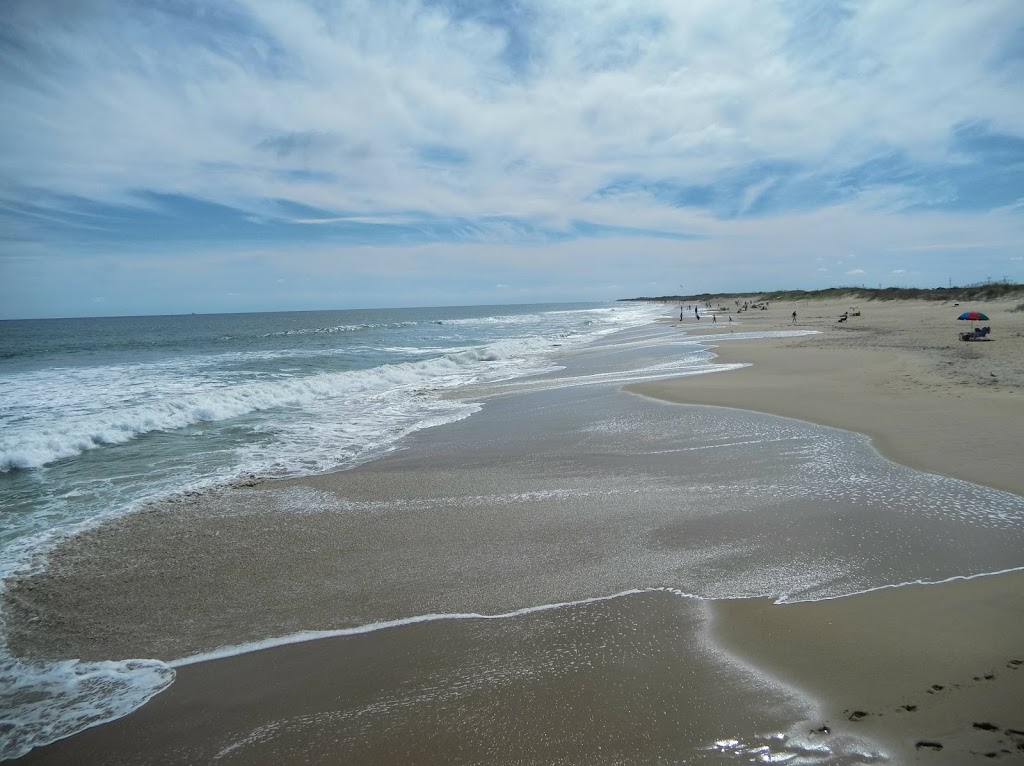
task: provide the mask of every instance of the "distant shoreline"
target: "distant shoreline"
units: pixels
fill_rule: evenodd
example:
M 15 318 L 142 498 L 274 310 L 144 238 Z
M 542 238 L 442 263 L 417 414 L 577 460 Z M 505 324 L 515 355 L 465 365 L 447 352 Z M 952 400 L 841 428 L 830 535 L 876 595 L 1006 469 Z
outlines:
M 844 300 L 850 298 L 865 301 L 920 300 L 933 301 L 999 301 L 1014 298 L 1024 300 L 1024 284 L 1002 281 L 980 283 L 971 285 L 928 288 L 897 287 L 871 288 L 864 286 L 833 287 L 816 290 L 803 290 L 799 289 L 739 292 L 706 293 L 683 295 L 678 294 L 648 297 L 619 298 L 617 302 L 662 302 L 743 301 L 747 300 L 775 302 L 809 300 Z

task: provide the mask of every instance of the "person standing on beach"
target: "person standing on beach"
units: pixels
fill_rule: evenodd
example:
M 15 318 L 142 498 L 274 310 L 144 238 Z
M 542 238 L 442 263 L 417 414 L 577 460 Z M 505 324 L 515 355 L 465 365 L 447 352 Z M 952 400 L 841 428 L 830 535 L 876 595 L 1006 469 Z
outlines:
M 792 321 L 794 324 L 797 316 L 797 315 L 796 311 L 793 311 L 792 316 Z

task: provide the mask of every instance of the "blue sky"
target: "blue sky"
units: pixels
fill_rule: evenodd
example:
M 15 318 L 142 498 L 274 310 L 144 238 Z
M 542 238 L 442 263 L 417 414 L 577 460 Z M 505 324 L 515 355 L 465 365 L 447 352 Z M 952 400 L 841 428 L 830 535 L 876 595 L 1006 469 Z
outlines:
M 0 318 L 598 300 L 669 293 L 867 285 L 931 286 L 1024 276 L 1024 6 L 1019 0 L 931 1 L 605 0 L 5 0 L 0 52 Z

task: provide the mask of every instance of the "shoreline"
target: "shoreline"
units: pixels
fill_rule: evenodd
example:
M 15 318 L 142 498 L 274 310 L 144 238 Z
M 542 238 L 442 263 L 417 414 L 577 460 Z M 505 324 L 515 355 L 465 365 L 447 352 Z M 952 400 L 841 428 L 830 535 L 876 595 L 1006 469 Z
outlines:
M 946 316 L 957 309 L 916 301 L 864 306 L 865 314 L 839 326 L 835 319 L 843 310 L 841 303 L 814 302 L 773 306 L 767 318 L 748 312 L 734 325 L 741 330 L 812 329 L 822 334 L 792 338 L 710 342 L 720 363 L 745 363 L 751 366 L 714 374 L 627 385 L 625 391 L 674 403 L 716 406 L 772 414 L 864 434 L 884 457 L 917 470 L 949 476 L 1024 496 L 1024 478 L 1018 454 L 1024 422 L 1024 313 L 1011 311 L 1012 301 L 987 310 L 997 328 L 991 343 L 963 343 L 956 340 L 954 323 Z M 696 340 L 710 327 L 689 320 L 680 325 Z M 794 324 L 782 319 L 797 309 L 798 321 Z M 722 333 L 723 324 L 717 324 L 712 331 Z
M 1013 571 L 934 584 L 902 585 L 826 600 L 777 604 L 763 598 L 711 602 L 712 634 L 720 648 L 816 699 L 820 719 L 791 734 L 815 745 L 860 734 L 879 744 L 893 763 L 958 764 L 1024 756 L 1024 572 Z M 797 310 L 797 323 L 755 315 L 750 323 L 762 329 L 817 329 L 822 335 L 758 341 L 715 342 L 716 361 L 751 365 L 717 374 L 626 386 L 626 391 L 674 403 L 734 408 L 783 416 L 864 434 L 883 457 L 912 468 L 1024 495 L 1019 449 L 1024 426 L 1022 315 L 1008 303 L 985 309 L 1006 337 L 1001 346 L 953 341 L 952 325 L 933 304 L 865 304 L 867 320 L 836 322 L 844 307 L 815 300 L 771 308 L 771 315 L 786 317 Z M 886 327 L 905 328 L 887 349 Z
M 320 709 L 315 706 L 334 699 L 337 682 L 360 669 L 348 667 L 356 663 L 411 656 L 426 647 L 437 656 L 409 671 L 409 680 L 441 671 L 453 673 L 450 688 L 462 688 L 463 660 L 442 652 L 449 643 L 471 653 L 479 648 L 479 637 L 491 631 L 496 635 L 488 640 L 504 652 L 515 646 L 527 623 L 540 625 L 533 641 L 516 652 L 543 650 L 546 643 L 562 646 L 553 655 L 560 663 L 567 653 L 588 660 L 572 671 L 574 681 L 563 680 L 561 671 L 549 677 L 538 676 L 511 697 L 490 697 L 482 680 L 465 715 L 472 719 L 475 708 L 483 703 L 497 711 L 494 721 L 517 720 L 527 723 L 530 731 L 545 727 L 545 741 L 571 762 L 585 752 L 587 762 L 602 762 L 615 756 L 629 761 L 631 733 L 620 730 L 606 741 L 607 751 L 580 749 L 580 741 L 567 750 L 569 723 L 563 729 L 539 713 L 569 705 L 574 726 L 590 717 L 591 746 L 615 728 L 614 719 L 632 719 L 641 708 L 647 720 L 658 720 L 671 708 L 677 722 L 690 716 L 710 724 L 707 730 L 735 736 L 749 749 L 766 742 L 772 704 L 789 711 L 776 731 L 789 737 L 780 741 L 787 752 L 810 752 L 824 746 L 836 753 L 864 753 L 865 742 L 875 743 L 897 763 L 913 762 L 917 756 L 931 763 L 963 763 L 965 756 L 1015 750 L 1017 731 L 1024 731 L 1024 722 L 1013 719 L 1017 710 L 1024 710 L 1024 669 L 1011 663 L 1024 658 L 1010 651 L 1013 646 L 1024 646 L 1024 600 L 1018 594 L 1024 591 L 1024 574 L 1014 571 L 1000 575 L 974 577 L 970 580 L 883 588 L 834 599 L 776 605 L 765 598 L 708 599 L 693 603 L 674 597 L 666 600 L 651 591 L 622 598 L 608 596 L 562 609 L 536 611 L 528 606 L 514 620 L 424 620 L 363 633 L 270 648 L 178 667 L 179 678 L 170 688 L 131 715 L 30 753 L 20 763 L 58 763 L 72 756 L 93 753 L 100 759 L 121 758 L 126 764 L 145 755 L 134 742 L 141 734 L 161 744 L 163 754 L 175 753 L 183 763 L 202 759 L 198 750 L 186 753 L 178 741 L 192 725 L 206 748 L 220 742 L 218 755 L 257 746 L 242 763 L 280 762 L 288 757 L 269 742 L 304 715 L 329 719 L 359 720 L 362 708 Z M 331 531 L 320 523 L 336 517 L 323 514 L 324 508 L 342 498 L 356 506 L 393 495 L 403 509 L 430 505 L 435 492 L 439 501 L 451 495 L 452 473 L 458 464 L 448 452 L 459 439 L 439 433 L 423 439 L 431 449 L 428 463 L 412 459 L 415 470 L 406 474 L 408 456 L 398 455 L 355 472 L 241 488 L 233 496 L 240 509 L 193 527 L 183 519 L 179 551 L 219 538 L 217 566 L 210 574 L 219 579 L 245 569 L 248 590 L 269 577 L 280 588 L 280 574 L 293 575 L 288 569 L 252 570 L 248 547 L 254 552 L 281 546 L 291 551 L 309 551 L 291 588 L 305 588 L 309 579 L 326 582 L 339 577 L 327 560 L 340 552 L 329 544 L 319 555 L 317 549 L 331 540 L 344 545 L 345 559 L 380 549 L 385 526 L 375 532 L 355 527 Z M 899 361 L 909 370 L 918 370 L 918 379 L 905 384 L 911 398 L 932 384 L 927 375 L 935 360 L 889 354 L 885 349 L 864 348 L 854 355 L 858 361 L 854 375 L 836 367 L 841 360 L 849 364 L 851 349 L 830 349 L 820 341 L 832 340 L 827 334 L 803 338 L 715 344 L 745 363 L 744 356 L 760 351 L 766 359 L 786 358 L 771 375 L 754 375 L 755 387 L 745 377 L 759 367 L 625 387 L 625 391 L 650 397 L 654 387 L 662 401 L 677 401 L 702 388 L 712 401 L 697 403 L 778 414 L 813 423 L 816 419 L 761 408 L 768 405 L 807 409 L 808 401 L 824 408 L 830 395 L 846 406 L 845 417 L 866 406 L 863 397 L 886 398 L 888 380 L 871 379 L 870 375 Z M 451 529 L 477 529 L 463 544 L 452 547 L 450 536 L 438 536 L 429 525 L 412 527 L 407 533 L 393 526 L 397 537 L 383 548 L 421 557 L 422 572 L 435 571 L 438 559 L 455 561 L 457 553 L 502 540 L 519 539 L 524 532 L 534 539 L 551 540 L 553 556 L 586 554 L 590 546 L 579 547 L 574 541 L 593 534 L 599 515 L 592 500 L 579 505 L 579 528 L 569 531 L 553 526 L 549 536 L 524 516 L 524 528 L 500 528 L 513 517 L 499 507 L 488 522 L 477 504 L 466 508 L 466 516 Z M 517 446 L 503 444 L 493 456 L 463 476 L 466 497 L 499 497 L 493 493 L 510 485 L 516 492 L 541 496 L 548 491 L 548 477 L 558 477 L 555 488 L 566 489 L 563 471 L 547 463 L 531 464 L 536 473 L 516 474 L 514 484 L 508 485 L 502 469 L 492 474 L 493 466 L 503 465 L 509 454 L 522 455 L 531 441 L 524 440 Z M 491 761 L 495 755 L 475 739 L 464 743 L 457 728 L 446 732 L 444 744 L 431 740 L 431 716 L 443 715 L 435 709 L 424 722 L 418 715 L 409 719 L 417 733 L 396 744 L 404 748 L 416 747 L 417 737 L 426 737 L 434 754 L 450 760 L 466 745 L 482 759 Z M 703 641 L 758 675 L 766 685 L 752 689 L 732 687 L 732 698 L 717 687 L 724 682 L 722 664 L 696 659 Z M 668 664 L 657 666 L 642 648 L 608 656 L 606 647 L 617 646 L 637 621 L 656 636 Z M 407 681 L 399 674 L 389 677 L 391 686 L 378 688 L 368 676 L 354 683 L 371 696 L 346 699 L 345 706 L 362 700 L 372 710 L 383 698 L 400 707 L 413 704 L 400 693 Z M 578 626 L 567 632 L 564 621 L 573 615 L 604 610 L 618 627 L 615 631 L 580 632 Z M 1015 477 L 1005 478 L 1006 463 L 992 464 L 985 459 L 991 455 L 991 446 L 973 458 L 976 472 L 995 477 L 986 485 L 1013 491 Z M 394 751 L 394 743 L 377 731 L 371 738 L 377 749 L 365 754 L 364 762 L 415 761 L 409 749 Z M 406 609 L 422 606 L 421 615 L 451 606 L 455 587 L 464 587 L 457 578 L 444 577 L 434 605 L 410 594 Z M 611 691 L 606 678 L 595 681 L 582 673 L 593 657 L 609 658 L 622 685 L 606 702 L 604 695 Z M 166 553 L 166 545 L 156 545 L 145 518 L 138 517 L 141 534 L 133 539 L 155 548 L 143 547 L 139 560 L 152 561 Z M 321 728 L 310 741 L 311 731 L 294 729 L 286 738 L 289 747 L 329 747 Z M 186 710 L 215 703 L 233 723 L 185 718 Z M 299 506 L 315 514 L 305 519 L 286 517 L 257 510 L 274 497 L 283 502 L 282 511 Z M 488 586 L 507 588 L 532 573 L 512 569 L 484 582 Z M 594 489 L 590 471 L 603 470 L 605 457 L 598 457 L 580 477 L 578 491 L 588 493 Z M 990 387 L 984 408 L 1018 396 L 1012 389 Z M 596 722 L 586 707 L 575 709 L 577 682 L 591 704 L 605 709 Z M 261 677 L 276 689 L 288 686 L 289 702 L 269 698 L 259 689 Z M 596 570 L 579 573 L 579 587 L 588 589 L 607 584 Z M 794 713 L 786 689 L 817 706 L 811 713 Z M 378 568 L 372 555 L 349 576 L 364 571 L 378 577 L 391 577 L 393 572 Z M 920 455 L 910 454 L 905 464 L 918 469 L 934 458 L 925 451 Z M 688 692 L 699 705 L 679 699 L 679 689 L 699 676 L 702 680 Z M 723 708 L 714 716 L 705 717 L 701 693 Z M 815 400 L 813 383 L 827 384 L 831 373 L 835 387 Z M 660 730 L 658 742 L 679 748 L 675 732 Z M 691 631 L 689 640 L 674 644 L 677 621 Z M 794 381 L 793 365 L 802 366 L 796 393 L 787 393 L 786 381 Z M 786 324 L 772 324 L 768 317 L 758 317 L 762 326 L 742 329 L 789 329 Z M 523 699 L 546 700 L 537 707 L 539 718 L 520 704 Z M 542 652 L 523 667 L 547 667 L 551 663 Z M 744 395 L 756 396 L 759 390 L 763 395 L 756 406 L 737 406 Z M 369 602 L 356 600 L 349 616 L 357 619 Z M 479 433 L 476 421 L 458 426 L 456 433 Z M 476 606 L 483 592 L 474 586 L 464 594 Z M 956 644 L 947 634 L 950 620 L 963 639 Z M 224 557 L 228 545 L 240 546 L 234 562 Z M 325 592 L 324 607 L 336 611 L 339 603 Z M 622 470 L 626 457 L 619 455 L 606 465 Z M 918 747 L 918 742 L 939 742 L 944 749 L 934 752 L 930 746 Z M 1016 426 L 1012 416 L 998 423 L 1011 432 Z M 658 528 L 660 544 L 665 545 L 670 527 Z M 374 646 L 378 638 L 392 648 L 382 654 Z M 847 431 L 865 433 L 864 429 L 824 422 Z M 916 710 L 898 714 L 899 705 L 917 704 Z M 958 399 L 956 392 L 942 391 L 939 400 Z M 484 662 L 502 669 L 509 658 Z M 921 416 L 921 432 L 936 420 Z M 288 603 L 286 587 L 279 608 L 285 613 Z M 100 532 L 95 544 L 102 545 L 109 529 Z M 858 384 L 866 388 L 859 400 L 854 395 Z M 997 729 L 976 729 L 975 723 L 989 724 Z M 662 673 L 674 681 L 660 687 Z M 942 695 L 928 689 L 937 684 L 943 686 Z M 559 580 L 552 591 L 561 592 L 566 586 Z M 605 512 L 621 512 L 614 501 Z M 411 585 L 411 580 L 395 580 L 395 586 Z M 334 755 L 328 748 L 322 759 L 326 763 Z M 522 758 L 537 757 L 537 753 L 522 751 Z M 254 715 L 263 716 L 261 724 L 251 724 Z M 168 571 L 173 571 L 174 557 L 167 558 Z M 817 329 L 811 321 L 797 329 Z M 308 622 L 311 612 L 304 611 L 302 620 Z M 962 463 L 953 467 L 962 471 L 969 461 Z M 224 740 L 230 728 L 234 741 Z M 403 594 L 401 586 L 387 592 Z M 1005 663 L 1005 670 L 998 672 L 997 663 Z M 796 720 L 789 732 L 781 730 Z M 751 749 L 737 754 L 743 756 L 755 752 Z M 1000 642 L 986 640 L 996 634 Z M 722 323 L 710 329 L 723 331 Z M 644 484 L 638 473 L 633 480 Z M 727 379 L 741 382 L 724 385 Z M 865 715 L 851 718 L 858 710 Z M 552 454 L 561 455 L 562 446 Z

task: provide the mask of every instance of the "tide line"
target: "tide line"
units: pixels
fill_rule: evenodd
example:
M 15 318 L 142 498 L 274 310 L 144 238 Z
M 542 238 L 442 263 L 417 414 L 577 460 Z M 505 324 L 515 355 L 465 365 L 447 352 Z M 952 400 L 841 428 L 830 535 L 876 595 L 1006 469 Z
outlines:
M 773 603 L 779 605 L 838 600 L 885 590 L 921 585 L 925 586 L 940 585 L 960 581 L 968 581 L 981 578 L 1003 575 L 1018 572 L 1024 572 L 1024 567 L 1012 567 L 1007 569 L 964 575 L 955 575 L 939 580 L 928 580 L 920 579 L 896 583 L 889 583 L 843 594 L 813 598 L 798 599 L 790 599 L 787 594 L 780 597 Z
M 370 623 L 356 627 L 329 630 L 307 631 L 242 644 L 221 647 L 208 652 L 199 653 L 164 663 L 169 667 L 176 668 L 221 659 L 278 647 L 322 639 L 352 636 L 421 623 L 449 620 L 493 620 L 513 618 L 530 614 L 601 602 L 644 593 L 667 592 L 682 598 L 705 600 L 699 596 L 666 586 L 627 590 L 609 595 L 578 600 L 533 606 L 493 615 L 477 613 L 436 613 Z
M 508 619 L 548 611 L 608 601 L 633 595 L 662 592 L 669 593 L 681 598 L 703 601 L 741 600 L 752 596 L 731 596 L 710 598 L 693 594 L 668 586 L 629 589 L 609 595 L 526 607 L 499 614 L 467 613 L 435 613 L 375 622 L 347 628 L 313 631 L 304 631 L 242 644 L 225 646 L 206 652 L 199 653 L 163 663 L 168 667 L 175 668 L 238 656 L 263 650 L 323 639 L 346 637 L 422 623 L 452 620 L 495 620 Z M 775 598 L 776 605 L 841 599 L 873 592 L 916 585 L 934 585 L 1024 571 L 1023 566 L 1003 570 L 966 575 L 956 575 L 937 581 L 920 580 L 886 584 L 839 595 L 807 599 L 790 599 L 787 593 Z M 771 598 L 766 595 L 752 598 Z

